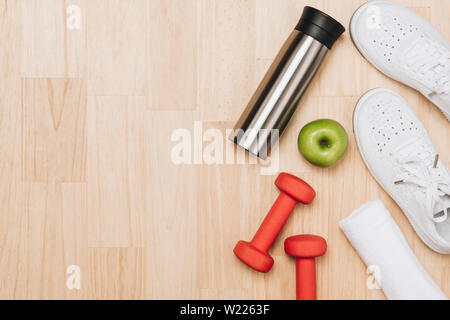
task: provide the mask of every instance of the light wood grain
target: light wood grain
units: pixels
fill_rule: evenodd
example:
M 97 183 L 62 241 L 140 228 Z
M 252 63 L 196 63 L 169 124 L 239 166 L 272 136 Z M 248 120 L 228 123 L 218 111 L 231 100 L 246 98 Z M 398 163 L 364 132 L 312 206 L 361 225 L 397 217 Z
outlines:
M 153 18 L 148 19 L 148 39 L 147 43 L 148 53 L 148 88 L 149 106 L 153 109 L 184 109 L 193 110 L 197 108 L 198 50 L 199 42 L 198 31 L 198 9 L 200 2 L 196 0 L 155 0 L 149 1 L 148 16 Z M 176 92 L 180 94 L 170 94 Z
M 21 52 L 15 53 L 21 58 L 21 75 L 25 77 L 78 77 L 85 76 L 86 64 L 86 52 L 85 35 L 86 30 L 85 19 L 81 19 L 81 28 L 78 30 L 70 30 L 66 28 L 66 18 L 67 20 L 66 8 L 70 5 L 76 5 L 83 8 L 86 7 L 83 0 L 70 1 L 52 0 L 32 0 L 30 1 L 7 1 L 9 7 L 11 3 L 13 7 L 20 6 L 20 14 L 12 16 L 21 23 L 21 36 L 20 38 L 22 46 Z
M 89 76 L 89 92 L 96 95 L 145 95 L 147 69 L 146 56 L 146 25 L 149 17 L 146 12 L 147 0 L 132 0 L 128 1 L 114 0 L 89 0 L 82 16 L 88 21 L 86 26 L 88 59 L 87 63 Z
M 89 112 L 88 129 L 89 140 L 88 155 L 88 177 L 87 181 L 89 213 L 89 247 L 144 247 L 145 236 L 150 231 L 146 229 L 146 209 L 145 189 L 147 182 L 144 175 L 146 164 L 145 159 L 144 121 L 145 97 L 112 96 L 91 96 L 88 105 Z
M 369 200 L 382 199 L 420 261 L 446 294 L 450 296 L 450 257 L 434 253 L 420 240 L 399 208 L 373 179 L 364 165 L 357 149 L 351 122 L 353 108 L 361 95 L 373 87 L 387 87 L 398 91 L 411 105 L 423 122 L 442 158 L 450 165 L 450 125 L 436 108 L 417 92 L 382 75 L 361 57 L 351 42 L 348 32 L 338 41 L 305 95 L 280 142 L 279 170 L 296 174 L 311 183 L 317 191 L 317 199 L 309 206 L 298 206 L 270 252 L 277 261 L 272 271 L 265 275 L 252 271 L 235 258 L 232 251 L 236 241 L 252 237 L 279 192 L 273 184 L 276 175 L 261 175 L 261 164 L 244 155 L 247 164 L 174 164 L 171 159 L 173 131 L 182 128 L 192 133 L 198 120 L 204 131 L 217 128 L 223 135 L 236 121 L 283 42 L 297 21 L 305 5 L 317 6 L 348 26 L 352 13 L 364 0 L 89 0 L 66 1 L 52 0 L 0 1 L 0 299 L 293 299 L 295 290 L 295 262 L 285 255 L 282 244 L 285 238 L 293 234 L 312 233 L 324 236 L 330 245 L 327 254 L 317 262 L 319 299 L 384 299 L 383 291 L 366 289 L 366 267 L 338 227 L 338 221 Z M 309 165 L 297 152 L 296 137 L 303 124 L 318 118 L 332 118 L 343 124 L 350 136 L 350 147 L 343 161 L 328 170 Z M 445 0 L 397 0 L 431 21 L 446 37 L 450 38 L 449 2 Z M 70 290 L 66 285 L 69 265 L 78 265 L 81 271 L 81 290 Z M 66 24 L 68 5 L 78 5 L 81 11 L 80 29 L 69 29 Z M 224 139 L 222 145 L 241 155 L 228 140 Z
M 85 80 L 77 78 L 24 78 L 22 82 L 22 104 L 23 162 L 24 180 L 29 181 L 53 181 L 86 182 L 86 153 L 87 149 L 86 120 L 87 94 Z

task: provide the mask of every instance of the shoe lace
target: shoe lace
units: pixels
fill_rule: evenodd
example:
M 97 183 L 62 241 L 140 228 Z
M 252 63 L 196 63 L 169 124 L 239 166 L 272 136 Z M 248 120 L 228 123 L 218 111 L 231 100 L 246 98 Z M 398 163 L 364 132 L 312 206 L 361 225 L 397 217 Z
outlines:
M 416 157 L 406 157 L 402 160 L 400 160 L 400 166 L 402 173 L 394 184 L 412 184 L 422 188 L 425 192 L 425 207 L 428 215 L 434 222 L 439 223 L 446 221 L 450 213 L 450 208 L 447 208 L 437 214 L 434 211 L 437 204 L 443 202 L 443 197 L 450 196 L 450 178 L 447 170 L 442 170 L 446 173 L 443 177 L 438 169 L 439 159 L 439 155 L 436 155 L 433 167 L 427 167 L 423 165 L 423 159 Z
M 420 38 L 420 40 L 416 41 L 408 51 L 405 57 L 406 66 L 409 71 L 414 73 L 431 91 L 437 94 L 446 94 L 450 92 L 450 51 L 436 42 L 425 38 Z

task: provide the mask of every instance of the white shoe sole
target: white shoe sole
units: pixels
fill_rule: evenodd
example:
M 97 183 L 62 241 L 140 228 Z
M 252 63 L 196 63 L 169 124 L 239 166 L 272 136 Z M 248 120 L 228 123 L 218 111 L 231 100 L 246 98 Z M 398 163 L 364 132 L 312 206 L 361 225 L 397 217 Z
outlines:
M 444 254 L 449 254 L 450 252 L 440 250 L 434 246 L 434 242 L 421 227 L 420 224 L 415 221 L 414 217 L 409 214 L 407 210 L 403 207 L 394 199 L 392 195 L 388 193 L 386 187 L 377 177 L 366 160 L 364 153 L 361 151 L 363 150 L 357 134 L 359 132 L 358 123 L 359 111 L 369 98 L 376 94 L 381 93 L 385 93 L 394 94 L 398 96 L 401 100 L 405 100 L 401 96 L 391 90 L 387 89 L 380 88 L 376 88 L 369 91 L 360 98 L 354 110 L 353 115 L 353 130 L 359 151 L 362 158 L 366 166 L 370 172 L 373 177 L 377 182 L 389 195 L 397 204 L 401 209 L 408 219 L 415 231 L 424 243 L 433 250 L 439 253 Z
M 382 71 L 382 67 L 376 64 L 362 48 L 355 35 L 356 25 L 357 21 L 366 8 L 370 6 L 375 5 L 378 3 L 383 3 L 387 2 L 382 0 L 380 1 L 371 1 L 364 4 L 357 9 L 354 13 L 351 18 L 349 32 L 350 30 L 350 36 L 354 45 L 363 57 L 379 71 L 384 74 L 398 82 L 399 82 L 407 86 L 411 87 L 409 84 L 405 83 L 393 74 L 386 71 Z M 426 95 L 421 92 L 419 88 L 413 87 L 412 88 L 418 91 L 426 98 L 431 102 L 441 111 L 448 121 L 450 121 L 450 113 L 447 112 L 433 101 Z

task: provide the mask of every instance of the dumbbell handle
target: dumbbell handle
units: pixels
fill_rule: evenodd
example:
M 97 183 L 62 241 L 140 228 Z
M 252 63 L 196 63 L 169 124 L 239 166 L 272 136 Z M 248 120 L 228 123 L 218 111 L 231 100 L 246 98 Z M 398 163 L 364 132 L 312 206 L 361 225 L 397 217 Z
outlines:
M 281 192 L 270 210 L 253 238 L 251 242 L 255 247 L 264 252 L 267 252 L 270 248 L 288 219 L 290 215 L 294 209 L 297 203 L 298 202 L 285 193 Z
M 316 277 L 315 258 L 298 258 L 296 261 L 296 296 L 297 300 L 316 300 Z

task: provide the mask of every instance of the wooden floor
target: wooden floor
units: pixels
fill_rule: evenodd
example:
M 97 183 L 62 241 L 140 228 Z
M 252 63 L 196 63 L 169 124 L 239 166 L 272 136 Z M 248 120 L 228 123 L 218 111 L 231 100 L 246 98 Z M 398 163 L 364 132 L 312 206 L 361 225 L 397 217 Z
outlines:
M 382 199 L 419 259 L 445 293 L 450 296 L 450 256 L 436 254 L 422 243 L 398 207 L 376 183 L 365 167 L 358 152 L 352 130 L 351 115 L 358 98 L 369 89 L 380 86 L 395 89 L 412 105 L 427 129 L 443 159 L 450 165 L 450 125 L 436 108 L 418 93 L 383 76 L 362 58 L 352 44 L 348 31 L 335 46 L 308 91 L 281 141 L 279 170 L 296 174 L 311 183 L 317 191 L 317 199 L 308 207 L 298 206 L 271 251 L 276 261 L 273 270 L 265 275 L 251 271 L 234 257 L 232 250 L 238 239 L 250 239 L 279 192 L 273 184 L 276 175 L 261 175 L 261 164 L 175 165 L 171 159 L 173 130 L 184 128 L 192 132 L 199 123 L 203 129 L 216 128 L 222 131 L 233 126 L 281 45 L 296 23 L 305 5 L 312 5 L 328 13 L 347 26 L 353 11 L 364 1 L 358 0 L 14 0 L 0 0 L 0 299 L 291 299 L 295 297 L 294 261 L 284 254 L 282 242 L 287 236 L 304 233 L 320 234 L 328 240 L 328 253 L 318 261 L 318 295 L 320 299 L 385 299 L 382 290 L 368 290 L 366 268 L 338 227 L 338 221 L 369 200 Z M 319 169 L 308 164 L 297 152 L 296 137 L 301 127 L 309 121 L 322 117 L 335 119 L 345 126 L 350 136 L 350 148 L 342 162 L 329 169 Z M 429 20 L 450 39 L 450 2 L 446 0 L 396 0 Z M 69 290 L 67 268 L 72 265 L 80 266 L 81 290 Z

